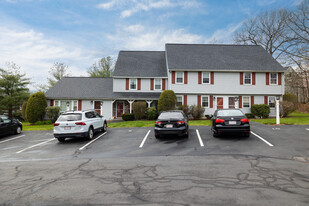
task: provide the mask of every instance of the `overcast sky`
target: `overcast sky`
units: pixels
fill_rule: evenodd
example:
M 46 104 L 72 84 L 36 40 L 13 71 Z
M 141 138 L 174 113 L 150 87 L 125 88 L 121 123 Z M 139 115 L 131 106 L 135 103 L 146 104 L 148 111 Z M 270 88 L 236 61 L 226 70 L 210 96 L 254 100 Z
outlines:
M 29 77 L 34 84 L 45 84 L 49 70 L 55 61 L 68 65 L 72 76 L 87 76 L 86 70 L 97 60 L 102 57 L 111 56 L 116 60 L 119 50 L 164 50 L 164 43 L 222 43 L 227 44 L 232 43 L 233 32 L 239 28 L 243 21 L 258 14 L 263 11 L 281 8 L 294 9 L 303 0 L 0 0 L 0 68 L 6 69 L 6 62 L 13 62 L 21 67 L 21 71 Z

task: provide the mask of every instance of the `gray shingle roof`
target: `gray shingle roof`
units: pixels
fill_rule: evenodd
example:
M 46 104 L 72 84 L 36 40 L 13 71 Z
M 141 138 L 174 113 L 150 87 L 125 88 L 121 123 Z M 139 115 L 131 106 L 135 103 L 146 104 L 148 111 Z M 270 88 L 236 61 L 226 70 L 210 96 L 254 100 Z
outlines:
M 47 99 L 116 99 L 114 98 L 121 99 L 129 99 L 127 98 L 136 99 L 158 99 L 161 93 L 155 93 L 151 92 L 147 93 L 139 92 L 113 92 L 113 78 L 102 78 L 80 77 L 65 77 L 60 80 L 51 88 L 45 93 Z
M 120 51 L 115 67 L 114 73 L 114 77 L 167 77 L 166 63 L 165 58 L 165 51 Z
M 284 71 L 285 69 L 269 54 L 261 46 L 251 45 L 222 45 L 200 44 L 166 44 L 166 52 L 169 70 L 208 70 L 215 71 L 219 70 L 228 71 Z

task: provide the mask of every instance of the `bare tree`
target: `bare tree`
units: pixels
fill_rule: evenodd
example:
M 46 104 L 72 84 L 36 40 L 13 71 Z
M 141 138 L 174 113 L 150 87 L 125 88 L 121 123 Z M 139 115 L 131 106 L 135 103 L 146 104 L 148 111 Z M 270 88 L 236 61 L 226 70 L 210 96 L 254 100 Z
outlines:
M 66 76 L 69 76 L 69 73 L 68 66 L 63 63 L 55 62 L 52 68 L 50 68 L 49 72 L 51 76 L 52 77 L 47 78 L 49 87 L 51 87 L 58 81 L 62 78 Z
M 105 58 L 102 58 L 93 64 L 87 71 L 90 77 L 111 77 L 113 73 L 113 69 L 114 65 L 112 58 L 109 56 Z

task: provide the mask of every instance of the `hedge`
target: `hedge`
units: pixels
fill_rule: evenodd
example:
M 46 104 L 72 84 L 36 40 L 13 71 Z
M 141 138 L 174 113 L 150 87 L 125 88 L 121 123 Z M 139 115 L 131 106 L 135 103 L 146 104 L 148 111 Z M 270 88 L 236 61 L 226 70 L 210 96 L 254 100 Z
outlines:
M 45 109 L 47 106 L 46 98 L 44 93 L 42 92 L 38 92 L 33 94 L 32 94 L 28 100 L 26 110 L 26 117 L 29 122 L 33 124 L 34 123 L 38 121 L 42 121 L 44 118 L 45 113 Z

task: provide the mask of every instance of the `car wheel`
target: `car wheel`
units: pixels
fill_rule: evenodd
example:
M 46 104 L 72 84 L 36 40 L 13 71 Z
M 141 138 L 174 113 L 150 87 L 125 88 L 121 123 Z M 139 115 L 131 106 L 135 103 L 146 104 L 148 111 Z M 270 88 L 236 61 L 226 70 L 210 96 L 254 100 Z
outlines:
M 22 130 L 20 126 L 18 126 L 15 131 L 15 134 L 20 134 Z
M 59 142 L 65 142 L 65 138 L 63 137 L 59 137 L 57 138 Z
M 213 137 L 215 137 L 215 138 L 220 136 L 216 133 L 214 132 L 216 131 L 212 131 Z
M 107 124 L 108 123 L 104 122 L 102 132 L 106 132 L 107 130 Z
M 92 127 L 90 127 L 88 131 L 87 139 L 92 140 L 94 136 L 94 131 Z
M 190 137 L 189 136 L 189 130 L 187 130 L 187 133 L 183 136 L 186 138 Z
M 161 137 L 159 135 L 155 135 L 155 138 L 158 139 Z

